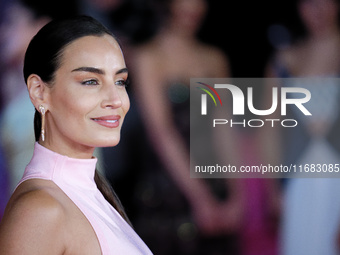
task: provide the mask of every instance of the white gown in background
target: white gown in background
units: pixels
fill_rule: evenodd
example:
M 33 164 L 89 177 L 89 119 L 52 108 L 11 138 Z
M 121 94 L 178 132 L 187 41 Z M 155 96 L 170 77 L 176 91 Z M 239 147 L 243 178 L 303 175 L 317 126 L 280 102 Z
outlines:
M 340 220 L 340 178 L 293 178 L 288 181 L 286 188 L 282 226 L 282 250 L 281 255 L 334 255 L 339 254 L 337 247 L 336 238 Z M 307 127 L 307 131 L 310 136 L 310 140 L 306 148 L 298 160 L 293 163 L 297 165 L 327 163 L 328 164 L 340 164 L 340 156 L 338 153 L 326 139 L 328 133 L 339 114 L 339 84 L 325 84 L 325 86 L 319 84 L 300 86 L 302 84 L 296 84 L 293 86 L 308 88 L 312 95 L 313 100 L 306 104 L 306 108 L 314 115 L 310 118 L 304 118 L 298 121 Z M 317 125 L 322 127 L 315 128 Z

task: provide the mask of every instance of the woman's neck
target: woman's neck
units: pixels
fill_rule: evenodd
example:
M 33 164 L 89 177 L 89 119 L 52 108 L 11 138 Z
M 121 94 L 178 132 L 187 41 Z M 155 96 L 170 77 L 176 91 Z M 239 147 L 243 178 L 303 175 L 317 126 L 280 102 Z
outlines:
M 47 141 L 42 142 L 41 138 L 38 142 L 39 142 L 39 144 L 50 150 L 62 155 L 72 158 L 83 159 L 88 159 L 93 158 L 94 149 L 96 148 L 92 147 L 91 147 L 80 145 L 72 147 L 66 146 L 60 143 L 51 143 Z
M 157 39 L 163 45 L 167 45 L 173 48 L 176 48 L 181 47 L 179 48 L 187 47 L 185 48 L 191 47 L 189 48 L 196 46 L 198 42 L 194 34 L 190 33 L 187 33 L 185 30 L 176 28 L 174 26 L 170 27 L 166 27 L 162 29 L 158 35 Z
M 336 26 L 332 26 L 334 27 L 328 27 L 330 28 L 326 29 L 315 31 L 312 33 L 310 33 L 309 40 L 310 42 L 319 43 L 327 42 L 338 41 L 339 39 L 340 32 L 338 27 Z

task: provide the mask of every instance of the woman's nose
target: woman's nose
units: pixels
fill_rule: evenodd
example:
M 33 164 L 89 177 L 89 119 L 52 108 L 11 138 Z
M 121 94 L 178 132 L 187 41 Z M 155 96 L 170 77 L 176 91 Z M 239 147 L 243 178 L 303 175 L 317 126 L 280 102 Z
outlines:
M 113 109 L 118 108 L 122 106 L 122 101 L 118 90 L 116 85 L 108 85 L 106 90 L 103 91 L 104 95 L 104 98 L 101 105 L 104 108 L 111 108 Z

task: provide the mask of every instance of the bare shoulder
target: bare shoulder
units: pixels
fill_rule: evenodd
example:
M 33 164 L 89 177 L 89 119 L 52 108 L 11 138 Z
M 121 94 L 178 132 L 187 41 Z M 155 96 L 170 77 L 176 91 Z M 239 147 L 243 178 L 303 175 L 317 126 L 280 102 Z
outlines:
M 16 189 L 9 202 L 2 221 L 0 224 L 0 254 L 22 254 L 24 249 L 26 254 L 62 254 L 64 249 L 63 234 L 63 225 L 65 225 L 65 211 L 63 205 L 57 198 L 57 190 L 53 186 L 48 184 L 48 181 L 38 180 L 30 180 L 23 183 Z
M 301 62 L 300 61 L 301 57 L 304 52 L 304 46 L 302 41 L 297 42 L 297 43 L 283 49 L 279 51 L 277 57 L 279 62 L 286 66 L 287 69 L 295 69 L 296 65 Z
M 217 76 L 223 75 L 228 76 L 230 75 L 230 70 L 229 61 L 227 55 L 220 49 L 216 47 L 209 45 L 206 44 L 202 44 L 198 47 L 201 47 L 199 51 L 203 58 L 206 63 L 209 63 L 209 65 L 215 72 Z

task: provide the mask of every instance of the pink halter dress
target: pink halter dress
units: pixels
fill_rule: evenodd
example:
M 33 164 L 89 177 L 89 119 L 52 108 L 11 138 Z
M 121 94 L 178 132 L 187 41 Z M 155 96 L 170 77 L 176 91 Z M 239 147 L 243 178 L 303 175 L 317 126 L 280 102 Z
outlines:
M 96 158 L 90 159 L 76 159 L 63 156 L 48 149 L 35 142 L 33 158 L 27 166 L 25 170 L 24 175 L 19 184 L 28 179 L 38 179 L 51 180 L 69 197 L 85 216 L 93 227 L 99 241 L 101 249 L 103 255 L 112 255 L 117 254 L 132 255 L 148 255 L 152 253 L 142 240 L 124 219 L 120 215 L 107 201 L 98 189 L 94 180 L 95 169 L 97 160 Z

